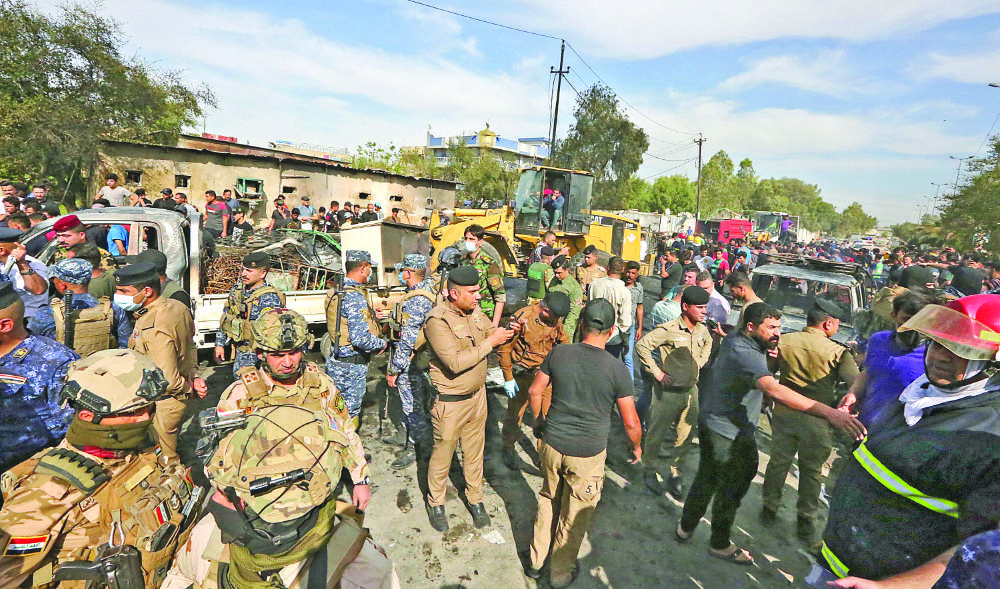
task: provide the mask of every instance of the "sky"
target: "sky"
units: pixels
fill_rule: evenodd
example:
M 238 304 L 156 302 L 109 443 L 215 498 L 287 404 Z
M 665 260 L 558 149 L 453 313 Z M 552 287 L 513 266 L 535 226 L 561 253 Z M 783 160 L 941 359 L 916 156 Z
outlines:
M 558 132 L 565 137 L 578 92 L 599 81 L 614 88 L 631 120 L 648 132 L 651 144 L 638 175 L 651 181 L 663 174 L 697 175 L 695 138 L 705 136 L 704 159 L 724 149 L 736 164 L 748 157 L 761 178 L 795 177 L 819 186 L 822 196 L 840 209 L 857 200 L 884 225 L 917 219 L 936 195 L 952 191 L 960 158 L 985 154 L 988 134 L 1000 132 L 1000 89 L 987 86 L 1000 80 L 1000 0 L 756 0 L 702 0 L 698 2 L 566 0 L 431 0 L 427 3 L 553 38 L 491 26 L 402 0 L 305 1 L 105 0 L 89 6 L 121 23 L 128 52 L 162 69 L 180 71 L 188 85 L 208 84 L 219 101 L 202 120 L 203 130 L 261 146 L 278 139 L 354 149 L 370 141 L 401 146 L 425 144 L 427 132 L 448 137 L 489 127 L 507 138 L 548 136 L 552 99 L 550 67 L 559 66 L 560 38 L 568 42 Z

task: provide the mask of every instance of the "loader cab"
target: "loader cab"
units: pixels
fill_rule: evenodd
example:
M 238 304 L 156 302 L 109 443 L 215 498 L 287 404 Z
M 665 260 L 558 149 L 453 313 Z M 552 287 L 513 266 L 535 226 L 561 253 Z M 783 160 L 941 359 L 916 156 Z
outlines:
M 587 233 L 591 222 L 590 213 L 594 176 L 586 172 L 538 166 L 522 171 L 515 199 L 515 233 L 531 235 L 549 229 L 558 233 L 581 234 Z M 543 203 L 546 197 L 556 191 L 560 193 L 564 200 L 560 214 L 551 209 L 546 209 Z

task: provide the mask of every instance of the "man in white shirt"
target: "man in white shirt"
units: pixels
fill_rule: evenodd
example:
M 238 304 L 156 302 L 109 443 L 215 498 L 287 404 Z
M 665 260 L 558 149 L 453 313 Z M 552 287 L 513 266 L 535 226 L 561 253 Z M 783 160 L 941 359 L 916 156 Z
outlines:
M 118 185 L 119 176 L 113 173 L 106 174 L 106 186 L 102 187 L 95 198 L 104 198 L 109 201 L 111 205 L 116 207 L 127 206 L 129 205 L 131 193 L 127 188 Z
M 47 268 L 43 263 L 27 254 L 23 244 L 17 242 L 24 231 L 11 227 L 1 227 L 0 232 L 0 271 L 4 276 L 3 280 L 11 282 L 15 291 L 20 297 L 24 304 L 24 316 L 25 320 L 32 317 L 44 306 L 48 304 L 48 287 Z
M 718 292 L 714 287 L 714 282 L 710 273 L 706 271 L 702 271 L 696 277 L 696 285 L 704 289 L 709 292 L 710 296 L 707 308 L 707 318 L 716 322 L 721 326 L 726 324 L 728 316 L 731 310 L 731 306 L 727 299 Z
M 629 335 L 633 321 L 632 314 L 632 296 L 622 279 L 625 268 L 625 261 L 619 257 L 614 257 L 609 262 L 606 276 L 594 279 L 589 288 L 589 301 L 601 298 L 609 301 L 615 309 L 616 315 L 616 323 L 611 337 L 605 347 L 608 352 L 621 359 L 624 351 L 630 349 L 625 340 Z

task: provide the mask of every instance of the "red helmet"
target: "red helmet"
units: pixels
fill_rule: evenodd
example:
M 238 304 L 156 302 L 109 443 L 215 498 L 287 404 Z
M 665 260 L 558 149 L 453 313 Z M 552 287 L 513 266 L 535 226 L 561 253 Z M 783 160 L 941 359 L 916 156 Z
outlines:
M 900 331 L 915 330 L 939 343 L 958 356 L 971 360 L 986 360 L 995 361 L 1000 359 L 1000 295 L 980 294 L 965 297 L 951 301 L 944 305 L 928 305 L 922 309 L 901 327 Z

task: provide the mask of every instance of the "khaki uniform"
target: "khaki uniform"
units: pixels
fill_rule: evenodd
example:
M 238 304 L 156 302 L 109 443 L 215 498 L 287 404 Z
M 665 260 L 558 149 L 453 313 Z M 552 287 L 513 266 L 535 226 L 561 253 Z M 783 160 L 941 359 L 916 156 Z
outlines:
M 504 447 L 513 448 L 520 435 L 520 424 L 529 401 L 529 389 L 539 366 L 555 345 L 569 343 L 569 339 L 562 330 L 562 320 L 558 321 L 555 326 L 546 325 L 540 318 L 536 305 L 519 309 L 511 318 L 512 323 L 524 319 L 524 325 L 517 337 L 507 343 L 500 346 L 497 351 L 499 361 L 505 380 L 516 380 L 518 388 L 516 396 L 508 401 L 502 432 Z M 551 383 L 542 393 L 542 416 L 546 414 L 551 401 Z
M 708 363 L 712 349 L 712 337 L 705 323 L 699 323 L 690 329 L 682 316 L 658 326 L 641 338 L 635 347 L 644 368 L 654 379 L 652 396 L 648 419 L 648 430 L 644 441 L 643 456 L 647 472 L 659 472 L 663 465 L 660 450 L 668 432 L 675 429 L 676 436 L 669 466 L 671 476 L 678 476 L 678 466 L 689 448 L 698 412 L 697 385 L 700 369 Z M 668 386 L 662 386 L 658 379 L 665 374 L 672 380 Z
M 776 404 L 771 420 L 772 434 L 772 450 L 763 483 L 763 505 L 768 510 L 777 511 L 781 504 L 781 497 L 787 473 L 796 454 L 799 456 L 799 482 L 798 517 L 812 520 L 817 512 L 822 480 L 821 470 L 833 447 L 833 432 L 827 420 Z M 849 350 L 829 338 L 819 328 L 807 327 L 800 332 L 782 336 L 779 346 L 779 361 L 780 383 L 812 399 L 830 406 L 837 402 L 835 387 L 838 379 L 850 385 L 859 374 L 858 368 Z
M 163 372 L 168 384 L 166 393 L 168 398 L 156 402 L 156 409 L 153 426 L 158 438 L 161 449 L 166 456 L 177 457 L 176 446 L 177 435 L 187 404 L 192 396 L 192 381 L 197 375 L 197 352 L 194 342 L 194 323 L 189 309 L 178 301 L 161 297 L 149 305 L 135 312 L 135 326 L 127 347 L 150 357 Z
M 158 587 L 168 569 L 177 545 L 186 537 L 185 531 L 169 533 L 162 539 L 156 539 L 157 531 L 172 524 L 179 527 L 184 518 L 181 512 L 191 496 L 192 488 L 179 461 L 157 458 L 152 451 L 125 453 L 119 458 L 101 458 L 79 451 L 64 440 L 57 448 L 44 451 L 3 474 L 2 485 L 5 501 L 0 514 L 0 546 L 4 546 L 0 561 L 0 586 L 15 588 L 28 580 L 26 587 L 55 587 L 52 576 L 59 563 L 76 560 L 95 560 L 98 545 L 108 542 L 116 517 L 121 523 L 125 542 L 140 549 L 147 588 Z M 60 589 L 83 589 L 85 582 L 76 581 L 59 584 Z M 67 482 L 66 471 L 75 474 L 75 483 Z M 116 529 L 115 542 L 122 541 Z M 160 550 L 152 550 L 154 540 Z
M 607 276 L 606 268 L 595 263 L 593 266 L 586 267 L 581 265 L 576 268 L 576 280 L 582 289 L 585 295 L 585 300 L 589 300 L 589 286 L 595 279 Z
M 444 505 L 447 478 L 455 449 L 461 441 L 463 456 L 463 467 L 466 484 L 466 498 L 471 505 L 483 501 L 483 457 L 487 408 L 485 384 L 487 369 L 487 356 L 493 348 L 484 341 L 495 329 L 488 317 L 478 308 L 467 316 L 448 300 L 439 304 L 429 313 L 424 328 L 430 354 L 430 378 L 438 396 L 431 410 L 434 445 L 428 468 L 428 505 L 435 506 Z
M 223 412 L 261 408 L 276 405 L 294 405 L 308 409 L 325 411 L 330 417 L 332 427 L 344 432 L 350 444 L 342 450 L 344 467 L 348 469 L 354 482 L 359 482 L 369 475 L 368 467 L 362 443 L 348 414 L 346 405 L 331 379 L 315 364 L 310 362 L 305 365 L 302 375 L 294 385 L 285 385 L 275 382 L 264 370 L 256 368 L 246 368 L 240 371 L 238 379 L 223 392 L 217 410 Z

